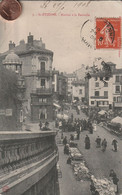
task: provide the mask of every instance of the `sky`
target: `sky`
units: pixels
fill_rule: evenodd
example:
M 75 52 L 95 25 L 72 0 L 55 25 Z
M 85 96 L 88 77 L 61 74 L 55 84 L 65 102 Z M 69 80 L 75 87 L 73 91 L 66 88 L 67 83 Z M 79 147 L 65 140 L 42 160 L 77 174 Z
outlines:
M 22 1 L 22 7 L 23 11 L 20 17 L 14 21 L 7 21 L 1 18 L 0 19 L 0 35 L 1 33 L 0 42 L 0 53 L 1 53 L 7 50 L 10 39 L 18 45 L 20 40 L 24 39 L 26 42 L 29 32 L 34 35 L 34 39 L 38 39 L 42 38 L 43 41 L 46 45 L 46 49 L 50 49 L 54 52 L 53 63 L 53 67 L 61 71 L 66 72 L 72 72 L 80 68 L 83 63 L 87 66 L 92 66 L 95 59 L 101 57 L 104 61 L 108 62 L 112 62 L 117 64 L 117 68 L 121 68 L 122 64 L 122 50 L 120 51 L 117 49 L 95 49 L 95 42 L 96 36 L 94 32 L 91 33 L 91 30 L 95 28 L 96 22 L 95 22 L 97 17 L 118 17 L 122 16 L 122 3 L 117 1 L 113 1 L 109 2 L 105 1 L 96 1 L 88 2 L 86 1 L 82 2 L 64 1 L 58 2 L 54 1 L 48 2 L 50 1 L 38 1 L 30 2 Z M 87 47 L 87 45 L 83 42 L 82 37 L 88 42 L 89 42 L 92 48 Z M 81 29 L 83 25 L 88 19 L 90 21 Z M 56 16 L 45 16 L 45 14 L 53 14 Z M 91 34 L 94 37 L 91 40 Z

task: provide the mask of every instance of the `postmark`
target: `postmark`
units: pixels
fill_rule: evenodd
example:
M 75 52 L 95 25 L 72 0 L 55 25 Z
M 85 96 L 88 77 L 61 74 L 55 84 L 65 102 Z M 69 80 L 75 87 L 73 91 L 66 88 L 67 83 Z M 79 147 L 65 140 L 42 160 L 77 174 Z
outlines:
M 111 49 L 109 48 L 116 49 L 120 49 L 121 47 L 121 19 L 120 17 L 118 18 L 96 18 L 96 49 L 108 49 L 106 48 Z
M 81 25 L 80 34 L 81 44 L 88 48 L 89 49 L 94 49 L 95 37 L 94 22 L 92 20 L 88 19 L 84 21 L 85 22 Z

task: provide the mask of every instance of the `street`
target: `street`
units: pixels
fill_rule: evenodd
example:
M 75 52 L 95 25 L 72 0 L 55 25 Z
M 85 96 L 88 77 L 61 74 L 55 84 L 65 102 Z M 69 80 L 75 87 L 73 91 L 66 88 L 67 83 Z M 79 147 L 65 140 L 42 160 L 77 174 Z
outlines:
M 97 131 L 90 135 L 88 131 L 85 131 L 81 132 L 80 136 L 80 140 L 76 141 L 74 141 L 78 143 L 78 147 L 82 154 L 83 154 L 86 161 L 88 167 L 93 174 L 98 178 L 105 178 L 103 177 L 109 178 L 109 174 L 111 169 L 112 169 L 116 172 L 117 176 L 119 179 L 119 194 L 121 194 L 122 192 L 122 170 L 121 166 L 122 160 L 122 150 L 118 149 L 118 151 L 116 152 L 112 151 L 112 144 L 111 144 L 114 137 L 118 142 L 119 148 L 121 148 L 122 146 L 122 141 L 117 137 L 111 134 L 103 128 L 97 125 Z M 87 192 L 82 192 L 80 194 L 79 188 L 75 187 L 73 186 L 78 186 L 73 178 L 72 171 L 69 165 L 66 164 L 66 159 L 67 159 L 62 153 L 61 145 L 59 148 L 60 161 L 59 162 L 62 169 L 62 172 L 66 172 L 68 174 L 65 174 L 60 183 L 61 191 L 61 195 L 75 195 L 85 195 L 85 193 L 88 193 L 89 189 L 87 187 Z M 106 138 L 107 142 L 107 148 L 105 152 L 101 152 L 101 148 L 96 148 L 96 143 L 95 141 L 98 135 L 103 139 Z M 89 150 L 86 150 L 84 146 L 84 140 L 87 133 L 90 137 L 91 147 Z M 85 115 L 81 112 L 78 116 L 74 110 L 73 109 L 74 118 L 85 118 Z M 68 184 L 71 183 L 71 187 L 65 187 L 67 186 L 67 179 L 69 179 L 70 177 L 70 181 Z M 69 190 L 68 193 L 64 192 L 64 188 L 68 189 L 69 188 L 71 188 L 71 193 Z M 69 140 L 69 138 L 71 133 L 66 133 L 68 132 L 64 133 L 64 137 L 66 135 Z M 70 115 L 72 111 L 71 109 L 68 114 Z M 76 188 L 75 193 L 73 193 L 73 189 L 74 189 Z M 82 189 L 86 188 L 84 184 Z
M 68 156 L 66 155 L 64 155 L 63 150 L 64 147 L 63 146 L 59 146 L 59 162 L 62 173 L 62 178 L 59 178 L 60 190 L 60 195 L 90 195 L 90 186 L 89 188 L 90 182 L 86 181 L 78 181 L 75 179 L 71 165 L 67 164 L 66 163 Z

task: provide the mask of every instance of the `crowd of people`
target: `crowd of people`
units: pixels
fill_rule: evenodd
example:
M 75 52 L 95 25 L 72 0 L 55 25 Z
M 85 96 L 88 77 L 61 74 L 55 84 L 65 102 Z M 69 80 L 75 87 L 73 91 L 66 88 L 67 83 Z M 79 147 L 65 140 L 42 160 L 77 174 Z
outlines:
M 73 132 L 77 131 L 76 132 L 80 131 L 80 132 L 82 131 L 89 130 L 89 131 L 92 135 L 93 131 L 93 127 L 92 123 L 90 119 L 86 120 L 87 119 L 78 119 L 80 118 L 76 119 L 75 117 L 75 120 L 72 113 L 71 118 L 67 119 L 69 120 L 62 119 L 58 120 L 57 118 L 55 122 L 55 127 L 60 129 L 64 132 Z

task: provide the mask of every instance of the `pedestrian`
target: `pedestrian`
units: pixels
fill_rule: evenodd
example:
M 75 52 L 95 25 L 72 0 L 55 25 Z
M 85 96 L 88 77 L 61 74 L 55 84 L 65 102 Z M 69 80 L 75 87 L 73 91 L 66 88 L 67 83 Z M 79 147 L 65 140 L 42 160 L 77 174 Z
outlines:
M 71 157 L 68 157 L 67 161 L 68 162 L 66 163 L 71 165 Z
M 74 135 L 72 134 L 70 134 L 70 140 L 73 141 L 74 141 Z
M 97 130 L 97 126 L 95 122 L 94 124 L 94 130 L 96 133 Z
M 101 147 L 101 138 L 98 136 L 95 141 L 97 143 L 96 147 L 99 148 Z
M 90 149 L 90 139 L 88 135 L 86 135 L 85 140 L 85 149 Z
M 118 179 L 116 174 L 112 168 L 110 171 L 110 172 L 109 176 L 113 182 L 114 186 L 115 192 L 118 193 L 118 185 L 119 179 Z
M 107 146 L 107 142 L 105 138 L 104 137 L 104 141 L 103 139 L 101 146 L 102 144 L 102 151 L 104 152 L 105 151 Z
M 63 132 L 62 130 L 61 135 L 61 136 L 62 141 L 64 137 Z
M 90 187 L 91 195 L 94 195 L 95 193 L 96 188 L 95 187 L 93 181 L 91 181 Z
M 42 122 L 41 121 L 39 123 L 40 129 L 41 131 L 42 126 Z
M 116 175 L 115 177 L 114 175 L 113 180 L 113 182 L 115 190 L 116 195 L 118 192 L 118 184 L 119 180 Z
M 63 144 L 66 145 L 67 143 L 67 137 L 65 136 L 63 140 Z
M 70 155 L 69 154 L 69 145 L 67 143 L 64 147 L 64 154 Z
M 117 152 L 118 144 L 117 140 L 115 139 L 113 139 L 112 143 L 113 147 L 112 151 L 113 149 L 113 151 Z

